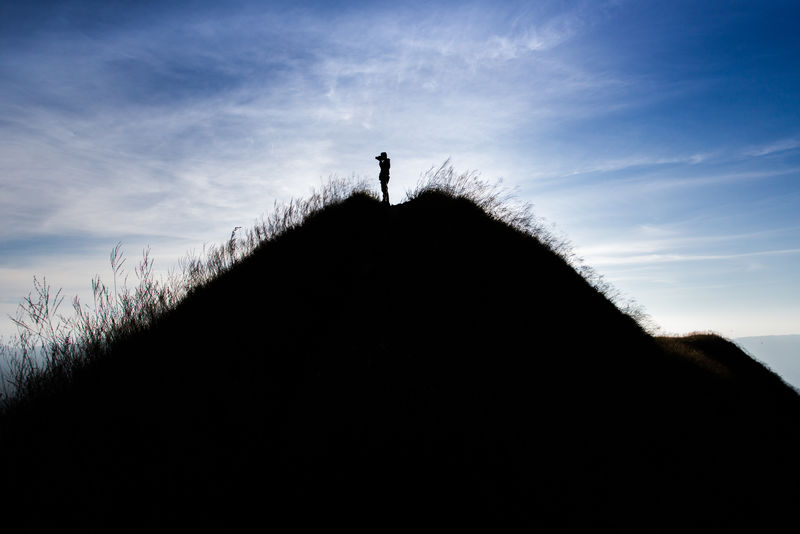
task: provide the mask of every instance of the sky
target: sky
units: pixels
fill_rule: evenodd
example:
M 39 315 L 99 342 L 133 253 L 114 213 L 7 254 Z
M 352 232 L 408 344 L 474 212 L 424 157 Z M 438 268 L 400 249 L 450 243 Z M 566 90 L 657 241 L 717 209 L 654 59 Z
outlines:
M 120 241 L 132 264 L 149 245 L 159 271 L 171 270 L 186 253 L 226 240 L 235 226 L 249 227 L 278 201 L 304 196 L 332 176 L 369 178 L 378 188 L 376 155 L 385 150 L 392 160 L 391 200 L 398 203 L 424 172 L 448 159 L 458 171 L 475 170 L 488 182 L 500 181 L 573 247 L 579 257 L 646 310 L 665 334 L 712 330 L 728 337 L 800 334 L 800 68 L 799 5 L 795 2 L 739 1 L 310 2 L 17 1 L 0 2 L 0 335 L 16 332 L 10 319 L 38 276 L 71 296 L 90 302 L 92 276 L 110 280 L 109 252 Z M 393 292 L 402 294 L 403 280 L 393 280 Z

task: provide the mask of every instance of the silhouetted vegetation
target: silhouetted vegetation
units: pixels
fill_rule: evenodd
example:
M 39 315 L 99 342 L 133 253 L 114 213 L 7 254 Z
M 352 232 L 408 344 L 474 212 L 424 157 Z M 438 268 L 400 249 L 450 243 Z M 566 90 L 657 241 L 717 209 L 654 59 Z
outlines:
M 109 348 L 150 327 L 160 316 L 173 309 L 191 292 L 226 272 L 235 264 L 265 243 L 300 225 L 310 216 L 353 195 L 373 196 L 365 180 L 332 178 L 318 190 L 313 190 L 307 198 L 293 199 L 286 203 L 276 203 L 268 216 L 237 236 L 238 226 L 225 244 L 208 246 L 200 256 L 189 254 L 179 261 L 180 273 L 170 272 L 166 280 L 157 280 L 153 275 L 153 260 L 146 249 L 139 264 L 134 267 L 136 286 L 129 288 L 121 242 L 110 252 L 110 262 L 113 278 L 112 285 L 106 285 L 98 274 L 91 282 L 93 302 L 91 307 L 83 305 L 76 297 L 72 303 L 73 315 L 62 314 L 64 298 L 60 290 L 54 291 L 45 278 L 33 280 L 34 289 L 21 303 L 14 321 L 18 328 L 18 335 L 3 347 L 2 357 L 7 360 L 10 376 L 0 376 L 3 404 L 26 402 L 30 398 L 51 394 L 55 391 L 69 386 L 76 371 L 108 353 Z
M 58 301 L 43 282 L 25 305 L 31 321 L 19 320 L 49 358 L 42 368 L 30 363 L 16 374 L 21 393 L 0 417 L 0 460 L 8 522 L 21 530 L 147 530 L 168 528 L 224 530 L 341 527 L 358 530 L 396 528 L 592 530 L 701 531 L 768 530 L 793 524 L 796 495 L 799 397 L 777 377 L 720 337 L 655 338 L 607 297 L 608 288 L 578 268 L 567 245 L 553 237 L 525 206 L 512 205 L 501 190 L 445 166 L 433 170 L 405 202 L 386 209 L 370 191 L 321 193 L 327 200 L 281 208 L 269 223 L 208 252 L 204 260 L 187 260 L 182 274 L 165 283 L 152 281 L 147 253 L 137 271 L 137 290 L 97 285 L 94 315 L 78 311 L 80 338 L 50 320 Z M 121 277 L 122 258 L 116 252 L 111 264 Z
M 519 231 L 530 235 L 563 259 L 595 288 L 602 293 L 624 313 L 635 319 L 643 328 L 654 333 L 659 329 L 643 308 L 633 299 L 625 296 L 601 275 L 574 253 L 572 245 L 564 236 L 559 236 L 540 219 L 534 215 L 530 204 L 523 202 L 510 190 L 503 188 L 499 182 L 493 184 L 482 179 L 477 171 L 457 172 L 447 159 L 441 166 L 432 168 L 422 175 L 415 188 L 407 192 L 405 201 L 409 201 L 426 192 L 437 192 L 453 198 L 463 198 L 472 201 L 491 217 L 506 224 Z

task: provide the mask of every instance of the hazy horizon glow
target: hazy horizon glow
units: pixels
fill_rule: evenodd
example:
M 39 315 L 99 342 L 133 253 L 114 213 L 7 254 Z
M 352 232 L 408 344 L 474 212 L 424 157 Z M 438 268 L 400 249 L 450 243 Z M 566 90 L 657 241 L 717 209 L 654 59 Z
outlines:
M 712 330 L 729 337 L 800 333 L 800 43 L 795 28 L 800 8 L 791 2 L 668 2 L 642 1 L 457 3 L 305 2 L 100 2 L 84 1 L 7 3 L 0 6 L 0 313 L 0 335 L 15 332 L 9 319 L 36 275 L 87 300 L 93 275 L 109 276 L 108 253 L 121 240 L 132 262 L 150 244 L 158 268 L 168 270 L 183 253 L 227 238 L 234 226 L 248 226 L 277 201 L 303 195 L 332 175 L 378 178 L 374 155 L 386 150 L 392 159 L 391 192 L 396 203 L 425 170 L 450 158 L 457 169 L 478 171 L 490 182 L 500 179 L 573 243 L 578 256 L 645 308 L 666 333 Z

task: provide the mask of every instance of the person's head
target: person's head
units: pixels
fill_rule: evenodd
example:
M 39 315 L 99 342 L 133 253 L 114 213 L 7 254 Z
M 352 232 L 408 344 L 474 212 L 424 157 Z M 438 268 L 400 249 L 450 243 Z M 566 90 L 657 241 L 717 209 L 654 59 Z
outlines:
M 382 152 L 380 155 L 375 158 L 376 159 L 380 161 L 384 160 L 388 158 L 386 152 Z

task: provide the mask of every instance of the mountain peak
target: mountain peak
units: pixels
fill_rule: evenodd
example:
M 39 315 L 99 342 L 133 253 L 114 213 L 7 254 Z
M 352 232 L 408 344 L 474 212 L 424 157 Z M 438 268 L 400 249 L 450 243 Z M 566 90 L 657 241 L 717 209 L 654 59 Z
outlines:
M 703 335 L 682 339 L 652 337 L 539 238 L 498 218 L 469 199 L 432 190 L 391 208 L 362 193 L 318 211 L 192 292 L 175 308 L 114 345 L 104 358 L 80 370 L 68 388 L 2 417 L 4 465 L 12 489 L 3 502 L 15 504 L 34 530 L 70 524 L 83 528 L 124 524 L 135 531 L 153 525 L 200 526 L 234 530 L 256 522 L 267 527 L 343 524 L 366 528 L 411 525 L 572 528 L 729 529 L 785 525 L 792 518 L 795 495 L 784 481 L 797 476 L 799 396 L 771 373 L 721 337 Z

